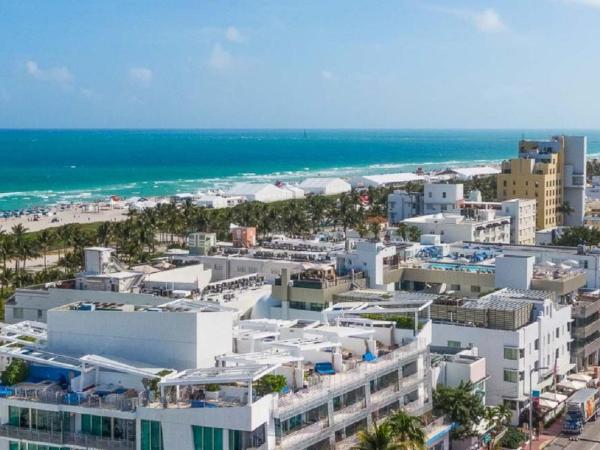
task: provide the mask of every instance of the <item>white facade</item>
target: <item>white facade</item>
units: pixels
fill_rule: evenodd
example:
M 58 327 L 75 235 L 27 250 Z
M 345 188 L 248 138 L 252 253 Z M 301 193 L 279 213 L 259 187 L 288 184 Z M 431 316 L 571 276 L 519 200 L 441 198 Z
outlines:
M 340 178 L 309 178 L 300 183 L 300 187 L 307 193 L 318 195 L 334 195 L 351 191 L 351 185 L 347 182 Z
M 424 214 L 429 214 L 441 212 L 451 211 L 459 209 L 464 201 L 463 184 L 450 184 L 426 183 L 424 186 L 424 206 L 423 210 Z
M 123 358 L 128 360 L 149 363 L 157 367 L 172 368 L 180 370 L 192 367 L 213 367 L 215 356 L 232 351 L 232 337 L 233 313 L 229 311 L 167 311 L 161 308 L 149 308 L 139 309 L 131 305 L 123 305 L 116 310 L 70 310 L 67 306 L 48 311 L 48 350 L 55 353 L 82 355 L 91 353 Z
M 197 260 L 203 264 L 206 269 L 210 269 L 212 274 L 211 281 L 218 281 L 249 274 L 256 273 L 264 276 L 267 281 L 271 281 L 280 276 L 282 268 L 288 268 L 293 273 L 302 270 L 304 263 L 299 261 L 294 261 L 282 259 L 262 259 L 249 257 L 239 256 L 216 255 L 212 256 L 204 255 L 206 256 L 198 256 Z
M 406 219 L 417 216 L 422 214 L 422 193 L 407 192 L 403 190 L 397 190 L 388 195 L 388 222 L 393 225 L 397 224 Z
M 228 201 L 226 197 L 214 195 L 203 195 L 195 201 L 195 204 L 200 207 L 215 209 L 219 209 L 228 207 Z
M 510 234 L 511 238 L 510 242 L 514 244 L 531 245 L 535 245 L 536 227 L 536 199 L 512 199 L 501 202 L 501 210 L 503 214 L 511 217 L 511 227 Z
M 374 289 L 394 290 L 394 284 L 384 284 L 383 275 L 384 277 L 384 261 L 396 257 L 396 246 L 386 246 L 382 243 L 378 242 L 364 241 L 357 241 L 355 249 L 338 257 L 338 265 L 347 270 L 353 269 L 359 271 L 365 272 L 368 277 L 368 287 Z
M 456 323 L 434 323 L 432 345 L 465 347 L 477 346 L 480 356 L 486 357 L 487 371 L 490 378 L 487 382 L 487 404 L 492 405 L 505 404 L 513 410 L 513 423 L 517 422 L 519 413 L 527 405 L 530 388 L 529 381 L 529 373 L 533 368 L 549 367 L 533 374 L 533 388 L 541 390 L 552 384 L 552 371 L 556 366 L 556 374 L 560 379 L 574 367 L 570 362 L 569 344 L 572 338 L 570 332 L 571 306 L 556 306 L 551 299 L 536 303 L 534 310 L 537 318 L 532 322 L 514 331 L 467 326 Z
M 211 280 L 211 270 L 205 267 L 201 264 L 196 264 L 185 266 L 169 270 L 162 271 L 146 275 L 143 282 L 143 286 L 145 290 L 172 290 L 201 291 Z
M 479 218 L 470 218 L 457 214 L 445 214 L 441 213 L 410 218 L 403 221 L 406 225 L 417 226 L 423 234 L 437 234 L 441 236 L 442 242 L 448 243 L 460 241 L 467 241 L 501 243 L 509 243 L 510 237 L 510 217 L 506 216 L 495 216 L 494 210 L 482 210 L 480 214 Z

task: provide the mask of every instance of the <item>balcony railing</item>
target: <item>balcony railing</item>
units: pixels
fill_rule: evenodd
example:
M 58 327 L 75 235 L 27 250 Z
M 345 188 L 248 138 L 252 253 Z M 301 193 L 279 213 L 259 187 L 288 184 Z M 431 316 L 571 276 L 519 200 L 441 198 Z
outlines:
M 355 385 L 364 384 L 369 380 L 391 370 L 407 359 L 416 356 L 426 349 L 418 339 L 380 358 L 374 363 L 361 363 L 357 368 L 329 376 L 323 376 L 320 383 L 309 388 L 307 392 L 300 392 L 280 397 L 278 402 L 280 418 L 289 417 L 296 413 L 325 402 L 338 390 L 348 389 Z
M 66 432 L 44 431 L 26 428 L 6 424 L 0 426 L 0 436 L 3 437 L 18 440 L 22 440 L 41 443 L 73 446 L 106 450 L 135 450 L 136 446 L 135 441 L 121 440 L 100 437 L 78 433 Z
M 80 394 L 72 393 L 68 393 L 64 391 L 47 391 L 39 389 L 20 388 L 17 385 L 14 389 L 14 393 L 10 398 L 21 400 L 43 403 L 69 405 L 90 408 L 94 408 L 115 410 L 127 412 L 134 412 L 139 404 L 139 398 L 129 398 L 122 394 L 111 394 L 104 396 L 93 395 L 84 396 Z

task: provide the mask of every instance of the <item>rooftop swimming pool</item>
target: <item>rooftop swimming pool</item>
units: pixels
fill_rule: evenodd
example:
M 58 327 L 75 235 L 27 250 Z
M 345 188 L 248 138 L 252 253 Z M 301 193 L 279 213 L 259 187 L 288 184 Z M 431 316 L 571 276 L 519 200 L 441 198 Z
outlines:
M 495 273 L 495 266 L 490 266 L 469 264 L 447 263 L 429 263 L 424 266 L 427 268 L 442 270 L 451 270 L 472 272 L 489 273 Z

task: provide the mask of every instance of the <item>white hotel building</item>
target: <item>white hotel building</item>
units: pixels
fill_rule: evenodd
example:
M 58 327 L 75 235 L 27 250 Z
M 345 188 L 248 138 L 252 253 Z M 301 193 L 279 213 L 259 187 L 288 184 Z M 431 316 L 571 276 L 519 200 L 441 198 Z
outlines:
M 237 322 L 237 310 L 215 303 L 176 299 L 160 306 L 143 306 L 119 303 L 78 301 L 47 311 L 47 324 L 29 321 L 10 325 L 2 329 L 0 353 L 4 356 L 25 360 L 29 366 L 28 379 L 0 392 L 0 449 L 113 449 L 122 450 L 203 449 L 347 449 L 356 443 L 356 432 L 397 407 L 420 416 L 431 410 L 431 377 L 429 347 L 431 340 L 430 299 L 411 300 L 401 297 L 386 301 L 386 313 L 412 316 L 414 328 L 398 329 L 394 321 L 363 319 L 362 314 L 381 310 L 376 303 L 339 304 L 325 312 L 322 322 L 304 322 L 263 319 Z M 428 424 L 429 448 L 447 449 L 449 426 L 438 421 Z M 256 382 L 269 373 L 284 375 L 288 386 L 280 393 L 265 393 L 256 388 Z

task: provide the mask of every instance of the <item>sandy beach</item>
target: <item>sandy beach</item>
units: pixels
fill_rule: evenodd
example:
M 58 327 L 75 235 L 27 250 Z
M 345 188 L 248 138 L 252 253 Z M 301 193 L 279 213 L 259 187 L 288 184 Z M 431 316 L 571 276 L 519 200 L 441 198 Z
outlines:
M 107 209 L 96 212 L 84 212 L 81 207 L 73 206 L 64 210 L 54 209 L 53 211 L 54 215 L 46 216 L 40 216 L 36 221 L 32 215 L 13 218 L 0 218 L 0 229 L 10 232 L 11 228 L 19 223 L 26 227 L 28 231 L 38 231 L 47 228 L 58 227 L 66 224 L 77 223 L 83 224 L 88 223 L 109 221 L 114 222 L 125 220 L 127 216 L 128 209 Z

